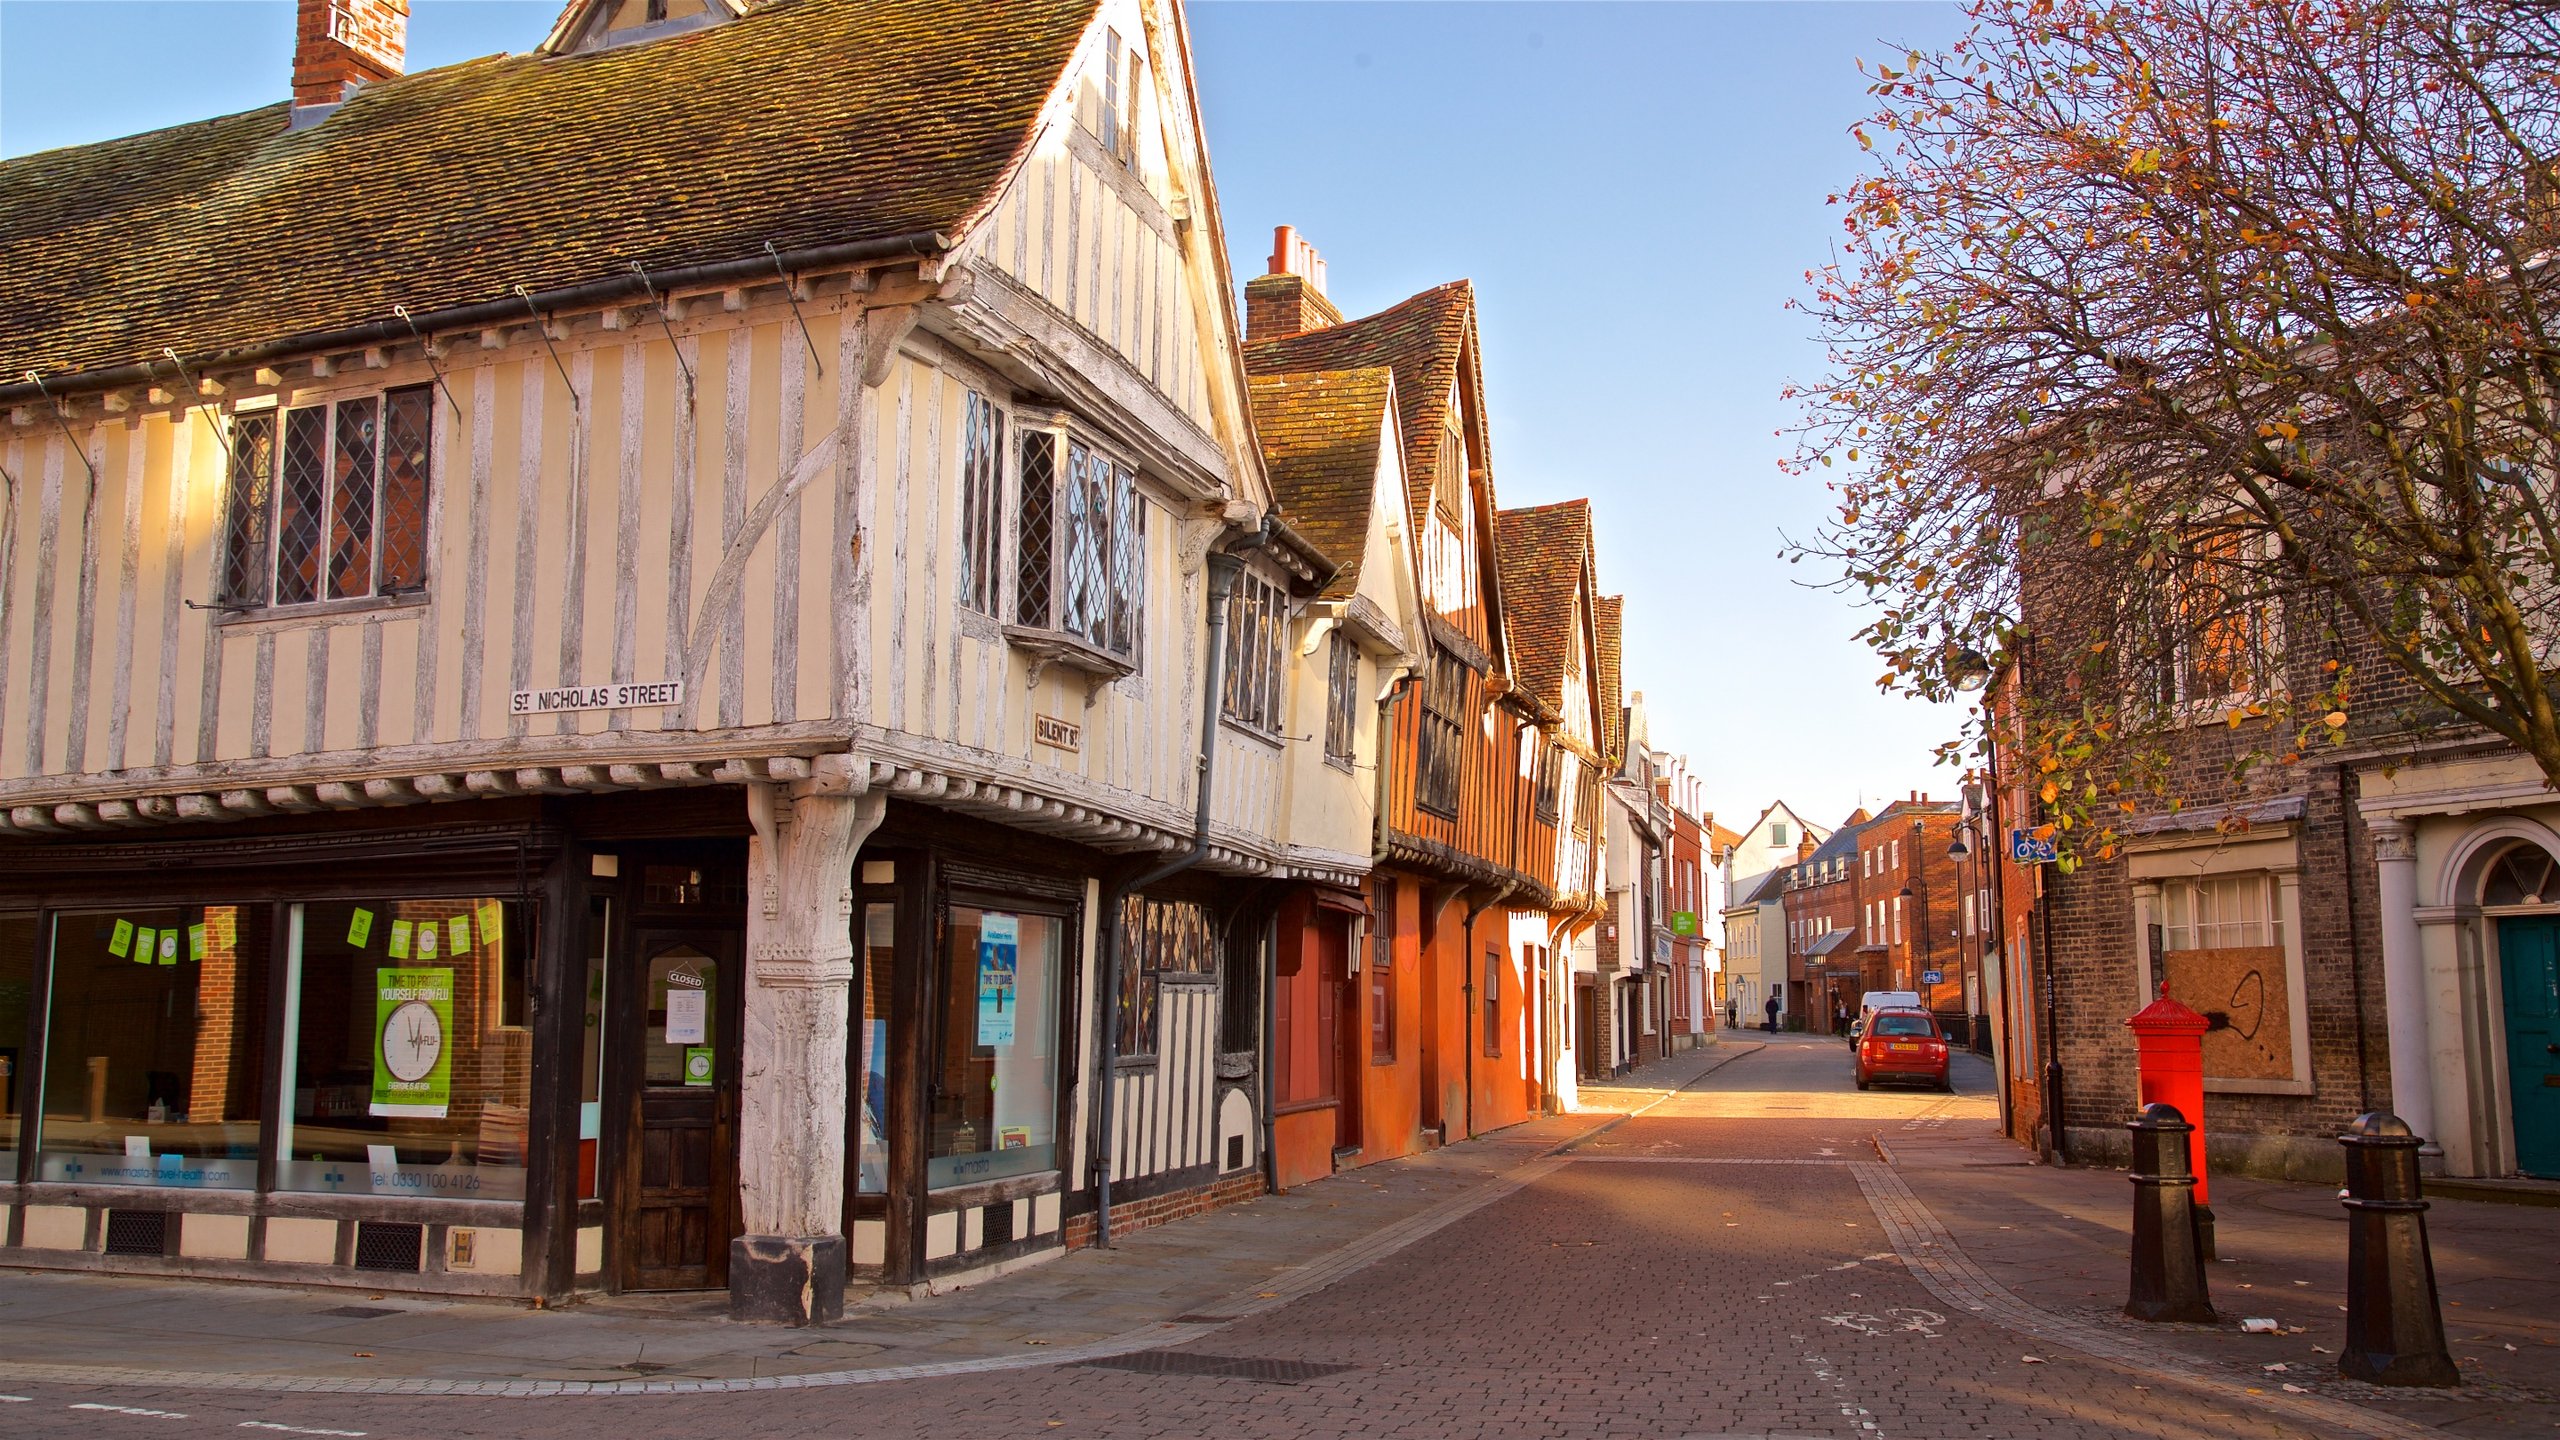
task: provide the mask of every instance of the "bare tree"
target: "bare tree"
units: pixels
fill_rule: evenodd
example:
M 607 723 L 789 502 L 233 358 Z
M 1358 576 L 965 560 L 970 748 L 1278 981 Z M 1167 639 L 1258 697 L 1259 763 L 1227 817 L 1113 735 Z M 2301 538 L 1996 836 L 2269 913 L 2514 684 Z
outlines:
M 1886 686 L 1943 695 L 1949 655 L 2006 657 L 2033 643 L 2048 676 L 2028 725 L 2048 804 L 2085 848 L 2144 793 L 2176 799 L 2156 742 L 2205 708 L 2265 737 L 2260 753 L 2283 762 L 2322 738 L 2449 719 L 2503 736 L 2560 782 L 2553 575 L 2560 558 L 2560 349 L 2554 333 L 2555 154 L 2560 152 L 2560 6 L 2507 0 L 1978 0 L 1964 40 L 1869 68 L 1876 111 L 1855 130 L 1875 159 L 1837 203 L 1846 236 L 1802 303 L 1831 349 L 1832 375 L 1804 391 L 1797 470 L 1831 478 L 1838 514 L 1799 550 L 1875 605 L 1863 635 L 1887 661 Z M 2418 703 L 2384 714 L 2364 696 L 2403 695 Z

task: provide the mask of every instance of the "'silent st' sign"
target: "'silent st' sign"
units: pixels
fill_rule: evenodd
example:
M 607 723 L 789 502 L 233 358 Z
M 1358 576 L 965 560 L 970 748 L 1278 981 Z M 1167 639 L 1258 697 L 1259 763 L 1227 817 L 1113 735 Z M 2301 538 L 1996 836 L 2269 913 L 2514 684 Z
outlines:
M 518 691 L 511 694 L 510 714 L 514 716 L 681 705 L 683 701 L 683 683 L 678 680 L 640 683 L 624 683 L 601 686 Z

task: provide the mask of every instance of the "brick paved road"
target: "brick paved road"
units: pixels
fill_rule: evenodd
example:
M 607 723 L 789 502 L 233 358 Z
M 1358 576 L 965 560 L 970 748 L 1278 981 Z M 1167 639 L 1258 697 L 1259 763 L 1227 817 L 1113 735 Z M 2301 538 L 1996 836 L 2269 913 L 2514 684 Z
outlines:
M 1835 1043 L 1781 1043 L 1722 1069 L 1695 1091 L 1588 1140 L 1536 1182 L 1323 1291 L 1169 1351 L 1131 1358 L 1157 1372 L 1084 1365 L 840 1388 L 692 1397 L 514 1399 L 165 1392 L 20 1386 L 0 1406 L 0 1433 L 94 1437 L 362 1433 L 369 1437 L 891 1436 L 1268 1437 L 1555 1437 L 1832 1436 L 1896 1440 L 1979 1435 L 2201 1437 L 2341 1434 L 2317 1415 L 2272 1413 L 2237 1382 L 2087 1356 L 2022 1336 L 1933 1292 L 1901 1259 L 1860 1176 L 1908 1195 L 1876 1161 L 1875 1139 L 1988 1100 L 1850 1090 L 1845 1050 Z M 1259 1374 L 1173 1373 L 1225 1362 Z M 1907 1249 L 1916 1243 L 1907 1213 L 1895 1222 Z

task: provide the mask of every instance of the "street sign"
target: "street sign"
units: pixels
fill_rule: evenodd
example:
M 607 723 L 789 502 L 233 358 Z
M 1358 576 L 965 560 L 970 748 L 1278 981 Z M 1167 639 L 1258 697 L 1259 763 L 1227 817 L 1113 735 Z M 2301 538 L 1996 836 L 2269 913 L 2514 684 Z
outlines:
M 1670 928 L 1676 936 L 1695 936 L 1698 932 L 1698 917 L 1694 911 L 1672 911 L 1670 918 Z
M 2051 838 L 2038 839 L 2027 829 L 2013 828 L 2010 833 L 2010 857 L 2015 864 L 2040 864 L 2053 863 L 2058 857 L 2058 848 Z
M 1944 982 L 1944 975 L 1942 971 L 1936 970 L 1924 970 L 1922 974 L 1922 983 L 1935 986 Z

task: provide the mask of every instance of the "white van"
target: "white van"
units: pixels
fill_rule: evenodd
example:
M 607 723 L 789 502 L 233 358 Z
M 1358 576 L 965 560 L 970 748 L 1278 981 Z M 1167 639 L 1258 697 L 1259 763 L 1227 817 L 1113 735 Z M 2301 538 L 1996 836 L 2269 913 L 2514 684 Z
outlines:
M 1865 992 L 1861 998 L 1858 1016 L 1852 1024 L 1848 1038 L 1853 1044 L 1863 1033 L 1869 1020 L 1879 1009 L 1927 1009 L 1918 992 L 1881 990 Z

